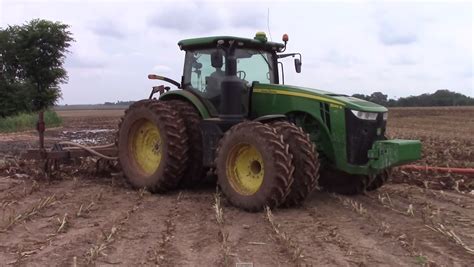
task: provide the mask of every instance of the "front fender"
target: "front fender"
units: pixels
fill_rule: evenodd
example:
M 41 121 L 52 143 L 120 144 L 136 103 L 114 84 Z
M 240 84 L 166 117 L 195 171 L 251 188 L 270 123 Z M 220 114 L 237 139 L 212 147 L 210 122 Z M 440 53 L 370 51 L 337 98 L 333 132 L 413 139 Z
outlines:
M 265 123 L 272 121 L 279 120 L 285 120 L 288 118 L 284 115 L 280 114 L 276 114 L 272 115 L 267 115 L 261 116 L 253 120 L 255 121 Z

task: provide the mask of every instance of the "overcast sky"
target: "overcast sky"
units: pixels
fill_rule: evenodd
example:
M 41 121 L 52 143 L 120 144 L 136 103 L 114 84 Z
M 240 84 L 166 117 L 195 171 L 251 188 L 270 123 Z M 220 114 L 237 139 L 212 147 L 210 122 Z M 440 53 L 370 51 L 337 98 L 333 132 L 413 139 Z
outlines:
M 444 87 L 474 97 L 473 58 L 473 2 L 450 1 L 446 2 L 385 2 L 379 1 L 357 2 L 302 2 L 212 1 L 42 1 L 0 0 L 0 27 L 21 23 L 37 18 L 59 21 L 69 24 L 76 40 L 66 60 L 66 66 L 69 76 L 69 83 L 62 86 L 63 96 L 60 104 L 102 103 L 106 101 L 145 99 L 155 83 L 146 79 L 147 74 L 154 72 L 180 81 L 184 54 L 177 46 L 178 41 L 185 38 L 216 35 L 233 35 L 252 38 L 258 30 L 267 32 L 267 12 L 269 8 L 270 33 L 273 40 L 280 41 L 283 33 L 289 34 L 288 52 L 301 52 L 303 56 L 302 73 L 295 74 L 291 59 L 285 59 L 285 83 L 349 94 L 381 91 L 393 98 L 430 92 Z

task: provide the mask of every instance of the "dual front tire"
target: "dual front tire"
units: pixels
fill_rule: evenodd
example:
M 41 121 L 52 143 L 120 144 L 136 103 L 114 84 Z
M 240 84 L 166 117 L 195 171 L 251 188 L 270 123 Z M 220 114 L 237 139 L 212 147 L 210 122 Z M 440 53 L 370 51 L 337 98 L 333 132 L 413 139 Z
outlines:
M 268 124 L 251 121 L 237 124 L 227 131 L 219 144 L 215 163 L 219 186 L 226 197 L 233 205 L 249 211 L 258 211 L 267 206 L 271 208 L 279 206 L 292 206 L 301 204 L 308 195 L 317 185 L 319 167 L 314 146 L 302 129 L 286 121 L 273 122 Z

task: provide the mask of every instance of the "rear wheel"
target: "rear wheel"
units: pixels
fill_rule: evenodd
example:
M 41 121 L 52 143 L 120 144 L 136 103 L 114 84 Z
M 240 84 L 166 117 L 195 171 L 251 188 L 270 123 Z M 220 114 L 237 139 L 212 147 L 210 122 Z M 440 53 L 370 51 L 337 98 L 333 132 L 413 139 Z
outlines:
M 198 111 L 191 103 L 180 100 L 171 100 L 167 102 L 173 107 L 177 109 L 181 118 L 183 118 L 185 124 L 186 132 L 188 139 L 188 143 L 189 151 L 188 149 L 189 162 L 184 172 L 184 174 L 180 182 L 181 186 L 193 186 L 200 182 L 205 175 L 206 171 L 202 163 L 202 155 L 203 151 L 202 144 L 202 136 L 200 128 L 201 117 Z
M 132 104 L 125 113 L 119 126 L 119 130 L 117 143 L 119 152 L 119 159 L 124 175 L 132 185 L 137 188 L 142 188 L 144 187 L 153 192 L 162 192 L 176 187 L 182 176 L 187 163 L 187 138 L 183 119 L 179 116 L 178 112 L 167 103 L 155 100 L 143 100 Z
M 250 211 L 255 211 L 262 210 L 266 205 L 272 208 L 277 206 L 283 202 L 290 191 L 290 187 L 293 181 L 292 175 L 294 168 L 291 162 L 291 155 L 287 146 L 284 142 L 279 134 L 270 126 L 257 122 L 243 122 L 234 126 L 228 130 L 220 141 L 217 151 L 216 162 L 216 170 L 218 178 L 218 183 L 223 193 L 232 205 Z
M 309 138 L 309 136 L 302 129 L 291 123 L 286 121 L 276 121 L 269 124 L 276 129 L 279 134 L 283 135 L 283 139 L 289 146 L 289 150 L 293 157 L 292 160 L 295 170 L 293 174 L 293 183 L 290 192 L 282 205 L 288 207 L 302 204 L 306 197 L 318 186 L 319 170 L 319 163 L 317 153 L 314 145 Z

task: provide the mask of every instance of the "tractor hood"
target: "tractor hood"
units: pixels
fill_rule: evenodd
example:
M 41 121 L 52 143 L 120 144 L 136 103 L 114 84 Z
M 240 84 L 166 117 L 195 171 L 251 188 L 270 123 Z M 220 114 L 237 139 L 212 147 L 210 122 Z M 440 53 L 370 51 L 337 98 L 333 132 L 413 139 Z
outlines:
M 330 92 L 317 89 L 295 86 L 257 83 L 254 87 L 254 92 L 286 95 L 314 99 L 322 102 L 326 102 L 330 104 L 342 106 L 349 109 L 370 112 L 387 112 L 388 110 L 386 107 L 367 101 L 357 98 L 345 95 L 332 93 Z

